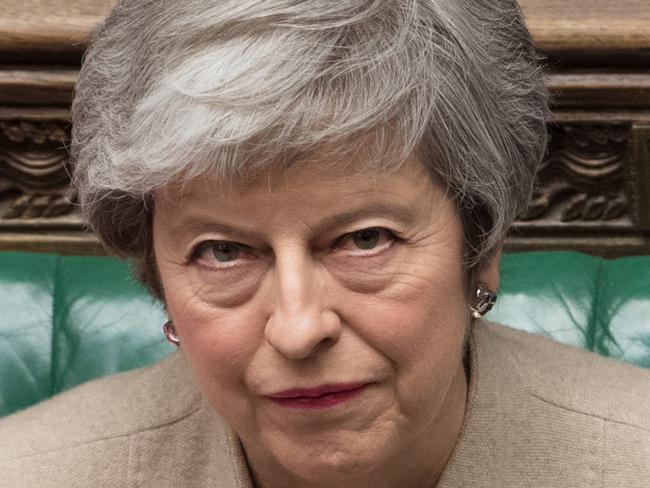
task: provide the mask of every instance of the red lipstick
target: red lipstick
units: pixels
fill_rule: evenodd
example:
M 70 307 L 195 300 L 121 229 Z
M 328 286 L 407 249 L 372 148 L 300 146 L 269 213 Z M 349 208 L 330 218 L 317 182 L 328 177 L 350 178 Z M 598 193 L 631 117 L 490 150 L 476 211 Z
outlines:
M 315 409 L 328 408 L 344 402 L 353 398 L 361 393 L 365 389 L 366 383 L 353 383 L 351 384 L 342 384 L 324 385 L 316 388 L 308 389 L 299 388 L 287 390 L 270 395 L 269 398 L 273 401 L 283 406 L 298 409 Z

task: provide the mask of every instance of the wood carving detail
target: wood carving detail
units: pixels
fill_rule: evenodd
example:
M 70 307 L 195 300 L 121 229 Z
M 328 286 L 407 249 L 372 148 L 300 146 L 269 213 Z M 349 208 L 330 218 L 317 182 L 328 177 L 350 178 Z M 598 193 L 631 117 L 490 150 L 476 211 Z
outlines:
M 634 164 L 629 165 L 627 170 L 628 189 L 633 206 L 633 215 L 635 222 L 640 229 L 646 230 L 650 230 L 650 125 L 636 125 L 632 127 L 634 146 Z
M 625 179 L 626 167 L 630 166 L 631 128 L 628 124 L 595 125 L 591 124 L 564 124 L 549 126 L 549 152 L 539 171 L 537 187 L 527 213 L 521 217 L 518 225 L 526 227 L 541 225 L 560 225 L 572 227 L 590 227 L 630 226 L 633 209 L 626 191 Z M 31 219 L 46 219 L 56 226 L 56 217 L 71 215 L 67 224 L 82 228 L 77 212 L 77 196 L 70 186 L 68 145 L 70 140 L 70 127 L 67 121 L 0 121 L 0 222 L 27 222 Z
M 549 126 L 549 147 L 548 156 L 542 164 L 537 176 L 537 185 L 530 207 L 521 220 L 532 223 L 541 221 L 570 224 L 577 226 L 593 224 L 606 225 L 613 223 L 620 223 L 622 219 L 629 222 L 630 204 L 625 189 L 625 167 L 629 160 L 631 132 L 629 125 L 569 125 Z
M 69 167 L 69 156 L 66 148 L 71 138 L 67 122 L 0 121 L 0 203 L 4 203 L 0 208 L 0 219 L 9 219 L 52 218 L 70 213 L 75 208 L 76 196 L 70 186 Z

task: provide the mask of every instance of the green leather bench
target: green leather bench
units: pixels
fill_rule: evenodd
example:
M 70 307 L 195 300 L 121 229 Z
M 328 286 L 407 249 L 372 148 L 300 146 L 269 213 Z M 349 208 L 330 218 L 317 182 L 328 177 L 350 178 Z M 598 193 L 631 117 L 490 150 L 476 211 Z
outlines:
M 78 384 L 100 376 L 145 365 L 164 357 L 174 349 L 165 342 L 160 326 L 167 319 L 163 309 L 131 278 L 125 263 L 108 258 L 16 253 L 0 253 L 0 416 L 28 406 Z M 650 369 L 650 256 L 604 260 L 579 253 L 526 253 L 503 256 L 499 302 L 488 318 L 519 328 L 546 335 L 563 342 Z

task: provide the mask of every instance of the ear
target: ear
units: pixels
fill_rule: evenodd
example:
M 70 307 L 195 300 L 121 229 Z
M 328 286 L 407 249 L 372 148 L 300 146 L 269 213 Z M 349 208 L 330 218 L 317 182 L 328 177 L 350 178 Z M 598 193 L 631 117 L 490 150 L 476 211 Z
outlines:
M 501 249 L 495 251 L 492 257 L 482 266 L 480 271 L 477 276 L 477 281 L 486 284 L 490 290 L 495 292 L 498 290 L 500 277 L 499 269 L 501 254 Z

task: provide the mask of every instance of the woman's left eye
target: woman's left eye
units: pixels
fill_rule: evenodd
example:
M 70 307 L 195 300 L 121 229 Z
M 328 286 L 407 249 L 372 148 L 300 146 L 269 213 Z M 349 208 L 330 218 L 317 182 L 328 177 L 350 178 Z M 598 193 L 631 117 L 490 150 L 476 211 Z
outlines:
M 396 235 L 384 228 L 369 228 L 353 232 L 345 235 L 338 239 L 333 248 L 337 250 L 358 251 L 380 251 L 389 248 L 396 240 Z

